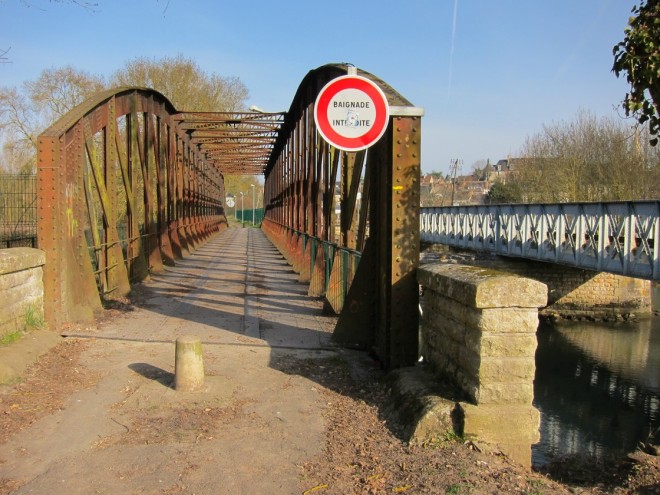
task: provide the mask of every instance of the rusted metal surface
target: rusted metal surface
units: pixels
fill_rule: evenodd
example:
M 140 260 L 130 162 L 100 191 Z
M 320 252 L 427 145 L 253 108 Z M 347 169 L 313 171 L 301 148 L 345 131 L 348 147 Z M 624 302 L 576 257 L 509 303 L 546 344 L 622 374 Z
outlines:
M 39 245 L 48 253 L 45 270 L 46 316 L 52 324 L 90 319 L 101 306 L 101 298 L 126 295 L 134 282 L 191 252 L 212 233 L 227 226 L 223 208 L 225 174 L 264 174 L 265 232 L 309 285 L 309 295 L 326 297 L 328 306 L 340 314 L 334 340 L 374 350 L 387 368 L 414 363 L 417 350 L 417 286 L 413 279 L 418 257 L 419 231 L 420 111 L 377 77 L 360 70 L 358 74 L 377 82 L 388 98 L 391 116 L 387 132 L 374 147 L 353 154 L 338 150 L 322 140 L 314 125 L 313 110 L 315 98 L 327 82 L 348 72 L 345 65 L 327 65 L 309 72 L 300 85 L 288 113 L 237 112 L 178 112 L 161 93 L 142 88 L 122 88 L 105 92 L 73 110 L 39 137 L 38 222 Z
M 389 234 L 391 241 L 389 294 L 387 298 L 392 304 L 389 310 L 390 331 L 387 342 L 390 365 L 394 367 L 409 366 L 416 362 L 418 350 L 418 302 L 419 288 L 416 279 L 416 270 L 418 265 L 419 253 L 420 159 L 421 124 L 419 117 L 395 117 L 392 123 L 392 158 L 393 162 L 392 175 L 391 222 Z M 413 327 L 415 332 L 406 331 Z
M 164 263 L 170 263 L 226 224 L 222 203 L 224 196 L 223 176 L 185 129 L 180 128 L 182 114 L 176 111 L 165 97 L 154 91 L 140 88 L 122 88 L 101 93 L 63 117 L 40 136 L 38 155 L 38 227 L 39 245 L 48 255 L 44 276 L 46 317 L 51 324 L 90 320 L 101 305 L 101 298 L 127 295 L 130 290 L 130 282 L 140 280 L 150 272 L 162 269 Z
M 173 120 L 178 123 L 177 128 L 189 134 L 191 145 L 197 145 L 209 166 L 223 174 L 236 174 L 259 175 L 263 174 L 285 115 L 280 113 L 244 112 L 182 112 L 172 116 Z
M 392 117 L 387 132 L 376 145 L 362 152 L 349 153 L 335 149 L 322 140 L 316 130 L 313 117 L 313 103 L 322 87 L 331 80 L 347 73 L 347 66 L 327 65 L 310 72 L 302 82 L 283 123 L 266 170 L 264 230 L 300 275 L 300 279 L 309 283 L 309 295 L 325 297 L 329 307 L 340 315 L 334 337 L 337 342 L 374 350 L 386 368 L 413 364 L 417 357 L 418 290 L 414 278 L 419 252 L 419 228 L 418 224 L 421 122 L 419 109 L 401 112 L 403 116 Z M 362 70 L 357 72 L 380 85 L 392 107 L 410 109 L 412 105 L 384 82 Z

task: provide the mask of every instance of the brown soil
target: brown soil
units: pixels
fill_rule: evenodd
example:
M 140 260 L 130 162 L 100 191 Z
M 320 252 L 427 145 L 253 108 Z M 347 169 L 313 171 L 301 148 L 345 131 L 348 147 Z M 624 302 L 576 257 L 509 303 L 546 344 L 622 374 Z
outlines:
M 20 383 L 6 393 L 0 395 L 0 445 L 4 444 L 10 436 L 26 428 L 40 418 L 61 409 L 66 399 L 75 392 L 94 386 L 100 378 L 99 374 L 79 365 L 78 358 L 86 347 L 86 342 L 74 339 L 70 339 L 62 342 L 40 358 L 36 364 L 30 367 Z
M 327 404 L 326 444 L 322 454 L 300 466 L 300 494 L 380 494 L 403 493 L 426 494 L 596 494 L 660 494 L 660 464 L 657 457 L 637 453 L 624 459 L 598 465 L 578 462 L 558 463 L 545 474 L 528 471 L 502 455 L 480 452 L 474 444 L 454 438 L 442 438 L 423 446 L 411 446 L 401 439 L 402 428 L 384 413 L 388 398 L 383 374 L 375 368 L 357 377 L 346 359 L 304 360 L 284 358 L 271 364 L 286 373 L 304 376 L 318 383 Z M 60 409 L 68 395 L 96 384 L 101 376 L 80 365 L 79 357 L 89 343 L 70 338 L 46 354 L 30 370 L 20 384 L 0 396 L 0 445 L 41 417 Z M 158 441 L 157 429 L 163 432 L 178 432 L 183 442 L 203 441 L 214 425 L 228 420 L 241 411 L 240 403 L 232 408 L 211 408 L 196 412 L 180 409 L 173 409 L 156 418 L 152 416 L 132 423 L 133 433 L 124 440 L 132 442 Z M 0 479 L 0 495 L 8 495 L 19 487 L 19 482 L 9 479 Z
M 349 370 L 339 362 L 329 361 L 320 365 L 318 361 L 288 362 L 289 372 L 305 375 L 328 386 L 323 392 L 329 405 L 327 421 L 327 442 L 323 455 L 302 465 L 301 493 L 344 494 L 379 494 L 402 493 L 427 494 L 606 494 L 660 494 L 660 463 L 657 458 L 639 452 L 626 458 L 599 463 L 569 461 L 556 463 L 546 474 L 531 472 L 500 454 L 484 454 L 471 442 L 455 438 L 443 438 L 424 446 L 409 445 L 401 439 L 402 428 L 384 413 L 388 401 L 387 386 L 382 377 L 356 380 L 351 378 Z

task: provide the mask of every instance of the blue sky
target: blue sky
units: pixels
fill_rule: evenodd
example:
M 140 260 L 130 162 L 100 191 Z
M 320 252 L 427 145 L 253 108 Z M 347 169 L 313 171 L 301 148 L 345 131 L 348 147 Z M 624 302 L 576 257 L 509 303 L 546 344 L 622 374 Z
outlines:
M 628 86 L 611 72 L 613 46 L 622 39 L 634 0 L 334 0 L 330 1 L 302 0 L 92 0 L 99 4 L 94 12 L 71 4 L 37 0 L 0 0 L 0 48 L 7 49 L 10 63 L 0 64 L 0 86 L 19 86 L 23 81 L 35 79 L 43 69 L 70 65 L 92 73 L 107 76 L 136 56 L 157 58 L 181 54 L 196 61 L 206 72 L 239 77 L 250 90 L 249 104 L 271 111 L 287 110 L 299 84 L 307 71 L 330 62 L 349 62 L 384 79 L 412 103 L 425 109 L 422 125 L 422 170 L 448 172 L 451 159 L 463 160 L 463 173 L 469 173 L 476 161 L 489 158 L 493 161 L 518 154 L 527 137 L 541 132 L 544 125 L 572 121 L 582 109 L 599 116 L 618 117 L 623 112 L 616 109 Z

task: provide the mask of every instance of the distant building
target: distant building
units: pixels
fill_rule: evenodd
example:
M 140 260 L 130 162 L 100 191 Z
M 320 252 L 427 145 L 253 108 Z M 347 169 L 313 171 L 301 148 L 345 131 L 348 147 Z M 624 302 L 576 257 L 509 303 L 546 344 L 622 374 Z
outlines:
M 507 158 L 498 160 L 496 164 L 492 165 L 492 170 L 488 177 L 488 182 L 492 182 L 499 180 L 504 183 L 506 183 L 506 181 L 511 172 L 521 165 L 527 158 Z
M 450 188 L 450 182 L 445 179 L 442 174 L 436 173 L 431 173 L 422 175 L 420 182 L 420 186 L 421 206 L 438 206 L 442 204 L 442 199 Z

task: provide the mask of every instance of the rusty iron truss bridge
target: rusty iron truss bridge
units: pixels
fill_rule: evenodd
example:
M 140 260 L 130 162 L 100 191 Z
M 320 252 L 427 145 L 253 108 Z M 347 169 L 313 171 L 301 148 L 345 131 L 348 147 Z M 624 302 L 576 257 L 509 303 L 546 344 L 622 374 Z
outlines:
M 420 220 L 420 156 L 423 112 L 378 77 L 342 64 L 330 64 L 311 70 L 301 82 L 288 111 L 279 113 L 248 112 L 191 112 L 173 107 L 166 96 L 148 88 L 124 87 L 102 92 L 68 113 L 38 137 L 37 204 L 37 245 L 47 253 L 44 277 L 46 319 L 54 326 L 92 320 L 106 299 L 126 297 L 132 285 L 186 256 L 212 235 L 229 226 L 225 212 L 225 177 L 234 174 L 264 176 L 264 218 L 261 227 L 309 286 L 308 294 L 324 298 L 339 317 L 333 340 L 373 351 L 386 368 L 413 365 L 418 355 L 418 286 L 415 275 L 419 260 L 421 219 L 423 241 L 448 243 L 478 249 L 495 249 L 502 254 L 529 257 L 658 279 L 658 202 L 627 205 L 510 207 L 423 210 Z M 341 151 L 320 138 L 313 115 L 316 97 L 327 83 L 350 72 L 376 83 L 386 96 L 391 113 L 385 133 L 373 147 L 355 152 Z
M 224 178 L 233 174 L 264 174 L 264 217 L 262 228 L 309 284 L 309 294 L 325 297 L 339 317 L 334 336 L 340 342 L 373 349 L 386 367 L 409 365 L 417 359 L 417 283 L 414 276 L 419 256 L 419 198 L 421 111 L 383 81 L 361 69 L 355 72 L 377 84 L 387 97 L 391 113 L 386 133 L 373 147 L 357 152 L 343 152 L 326 143 L 316 130 L 313 115 L 315 99 L 327 82 L 355 71 L 345 65 L 329 64 L 310 71 L 303 79 L 287 112 L 191 112 L 173 107 L 166 96 L 148 88 L 122 87 L 100 93 L 71 111 L 43 133 L 38 141 L 38 245 L 48 255 L 44 273 L 46 319 L 54 325 L 91 320 L 105 299 L 127 296 L 133 284 L 190 253 L 211 235 L 227 227 Z

